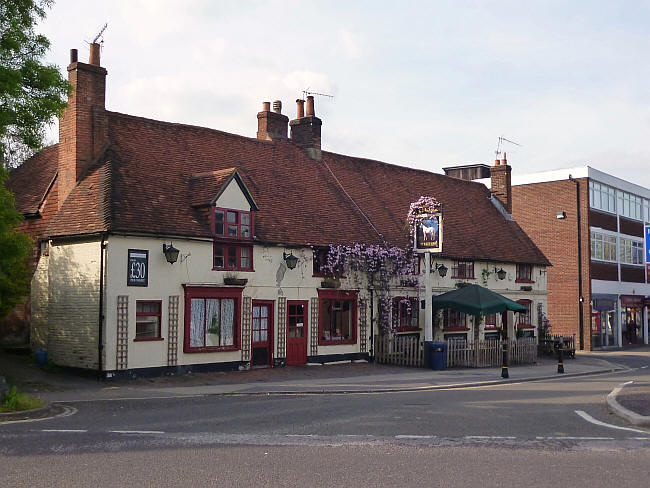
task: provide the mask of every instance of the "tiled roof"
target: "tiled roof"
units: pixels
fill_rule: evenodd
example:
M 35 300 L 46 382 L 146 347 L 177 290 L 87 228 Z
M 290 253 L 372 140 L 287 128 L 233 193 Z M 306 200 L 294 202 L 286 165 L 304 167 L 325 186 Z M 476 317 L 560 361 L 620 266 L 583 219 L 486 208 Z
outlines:
M 220 181 L 226 181 L 235 167 L 259 207 L 255 220 L 255 236 L 258 241 L 286 245 L 317 245 L 365 243 L 407 245 L 406 217 L 410 203 L 422 196 L 433 196 L 443 204 L 444 226 L 443 252 L 448 257 L 543 264 L 550 264 L 515 222 L 506 220 L 489 200 L 490 191 L 481 184 L 376 161 L 323 152 L 323 161 L 314 161 L 289 140 L 264 141 L 200 127 L 169 123 L 109 112 L 109 148 L 96 168 L 88 173 L 70 195 L 49 228 L 50 236 L 105 231 L 210 237 L 210 228 L 203 214 L 193 207 L 211 200 Z
M 212 204 L 216 194 L 232 176 L 236 168 L 227 168 L 222 170 L 218 170 L 195 174 L 191 175 L 188 188 L 190 201 L 192 206 L 199 206 Z
M 58 158 L 58 143 L 44 149 L 27 160 L 19 167 L 11 171 L 10 176 L 6 184 L 7 188 L 14 193 L 15 197 L 17 210 L 24 214 L 33 214 L 39 211 L 39 207 L 43 201 L 57 174 Z

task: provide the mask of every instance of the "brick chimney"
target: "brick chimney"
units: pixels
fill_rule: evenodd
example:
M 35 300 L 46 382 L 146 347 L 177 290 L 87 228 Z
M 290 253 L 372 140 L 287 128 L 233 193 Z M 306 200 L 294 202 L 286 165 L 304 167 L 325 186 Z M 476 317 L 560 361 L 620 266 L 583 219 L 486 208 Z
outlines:
M 319 118 L 315 116 L 314 105 L 314 96 L 307 96 L 306 110 L 305 114 L 305 101 L 301 99 L 297 100 L 297 118 L 289 122 L 291 130 L 291 140 L 297 145 L 305 150 L 310 158 L 319 161 L 322 159 L 321 148 L 321 130 L 322 122 Z
M 490 167 L 491 187 L 491 191 L 495 197 L 499 200 L 508 213 L 512 214 L 512 198 L 511 175 L 511 167 L 507 164 L 506 153 L 504 152 L 502 161 L 495 160 L 494 166 Z
M 263 106 L 262 111 L 257 114 L 258 122 L 257 138 L 263 140 L 287 139 L 288 125 L 289 120 L 287 116 L 281 114 L 282 105 L 281 101 L 277 100 L 273 102 L 273 111 L 271 111 L 271 106 L 270 102 L 263 102 Z
M 106 69 L 100 66 L 100 45 L 93 42 L 90 46 L 89 64 L 78 62 L 76 48 L 70 51 L 70 64 L 68 68 L 68 80 L 74 89 L 68 99 L 68 105 L 59 121 L 58 193 L 58 208 L 60 209 L 86 167 L 98 154 L 103 148 L 107 140 L 108 126 L 105 108 L 105 93 Z

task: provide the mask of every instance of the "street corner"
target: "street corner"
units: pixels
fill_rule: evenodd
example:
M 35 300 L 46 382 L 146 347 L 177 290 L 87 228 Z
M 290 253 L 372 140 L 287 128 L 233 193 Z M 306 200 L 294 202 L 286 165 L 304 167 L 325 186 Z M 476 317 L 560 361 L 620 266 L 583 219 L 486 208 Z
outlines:
M 48 404 L 44 407 L 36 409 L 14 412 L 0 413 L 0 425 L 19 422 L 24 422 L 44 420 L 51 418 L 74 415 L 76 413 L 76 409 L 72 407 L 58 403 L 51 403 L 53 404 Z
M 608 394 L 606 400 L 608 407 L 612 412 L 634 425 L 648 427 L 650 427 L 650 383 L 646 382 L 640 382 L 628 381 L 620 384 Z

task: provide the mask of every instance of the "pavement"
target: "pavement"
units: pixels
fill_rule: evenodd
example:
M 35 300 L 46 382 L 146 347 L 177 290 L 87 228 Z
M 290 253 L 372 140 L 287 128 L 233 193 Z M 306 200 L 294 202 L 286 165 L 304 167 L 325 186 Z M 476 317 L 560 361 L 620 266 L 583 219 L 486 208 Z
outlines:
M 257 369 L 245 371 L 192 373 L 168 376 L 101 381 L 91 377 L 85 377 L 51 365 L 39 366 L 26 352 L 0 351 L 0 377 L 5 376 L 8 385 L 17 385 L 18 391 L 39 397 L 48 403 L 47 409 L 60 408 L 60 403 L 85 401 L 139 399 L 166 397 L 180 397 L 221 394 L 256 395 L 283 394 L 335 394 L 431 390 L 532 381 L 554 378 L 588 375 L 625 370 L 625 366 L 609 360 L 578 353 L 575 359 L 564 360 L 565 374 L 558 374 L 556 360 L 542 357 L 534 365 L 516 365 L 509 368 L 509 379 L 501 379 L 501 368 L 484 368 L 448 369 L 440 371 L 383 365 L 363 361 L 321 365 L 312 365 Z M 620 407 L 644 418 L 650 414 L 650 383 L 635 383 L 624 387 L 614 395 L 614 402 L 607 401 L 614 412 Z M 21 418 L 29 418 L 29 413 L 21 413 Z M 33 415 L 46 415 L 43 410 Z

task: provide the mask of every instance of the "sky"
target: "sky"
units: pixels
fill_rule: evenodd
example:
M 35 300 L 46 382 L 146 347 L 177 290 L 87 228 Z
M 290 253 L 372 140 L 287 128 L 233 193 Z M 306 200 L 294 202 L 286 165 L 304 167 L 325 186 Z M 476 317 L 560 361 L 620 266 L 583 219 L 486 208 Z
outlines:
M 315 114 L 322 119 L 322 149 L 437 172 L 447 166 L 493 162 L 500 135 L 519 144 L 502 143 L 514 175 L 587 164 L 608 173 L 650 188 L 650 0 L 542 0 L 321 1 L 121 0 L 57 0 L 38 29 L 52 41 L 47 60 L 65 72 L 71 47 L 79 50 L 79 61 L 88 61 L 88 44 L 107 22 L 103 37 L 102 64 L 108 70 L 106 109 L 161 120 L 208 127 L 255 138 L 258 114 L 264 101 L 282 100 L 284 115 L 296 117 L 296 101 L 305 90 L 334 96 L 315 95 Z M 55 142 L 59 134 L 53 127 L 48 137 Z

